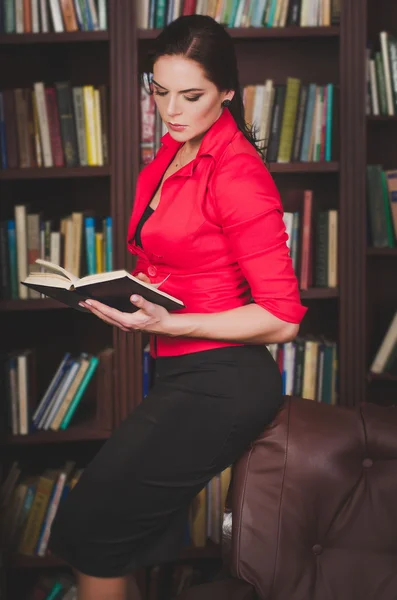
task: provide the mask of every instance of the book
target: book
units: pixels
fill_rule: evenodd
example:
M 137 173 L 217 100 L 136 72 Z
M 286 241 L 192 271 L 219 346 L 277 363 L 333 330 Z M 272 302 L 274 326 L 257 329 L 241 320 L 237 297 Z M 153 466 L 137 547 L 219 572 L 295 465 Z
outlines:
M 185 308 L 182 301 L 158 289 L 164 281 L 159 284 L 150 284 L 140 280 L 125 270 L 120 270 L 90 275 L 79 278 L 57 264 L 38 258 L 35 263 L 47 270 L 42 272 L 32 272 L 20 283 L 26 286 L 82 312 L 90 312 L 89 310 L 79 306 L 79 302 L 89 299 L 94 299 L 123 312 L 134 312 L 139 309 L 131 303 L 129 299 L 132 294 L 139 294 L 148 301 L 162 306 L 170 311 Z

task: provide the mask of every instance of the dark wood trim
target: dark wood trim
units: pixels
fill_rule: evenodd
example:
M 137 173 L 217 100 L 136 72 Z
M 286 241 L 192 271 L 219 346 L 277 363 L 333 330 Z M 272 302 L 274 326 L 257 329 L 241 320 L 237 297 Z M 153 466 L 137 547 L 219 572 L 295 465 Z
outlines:
M 41 179 L 64 178 L 91 177 L 103 177 L 111 175 L 111 166 L 102 166 L 100 167 L 81 167 L 67 168 L 63 167 L 39 168 L 32 168 L 10 169 L 0 170 L 0 180 Z
M 0 311 L 40 310 L 59 309 L 69 309 L 69 307 L 55 300 L 49 299 L 14 299 L 12 300 L 0 300 Z
M 339 298 L 339 288 L 311 288 L 307 290 L 301 290 L 300 295 L 302 300 L 313 299 L 320 299 Z
M 373 373 L 369 372 L 367 376 L 368 381 L 371 382 L 381 381 L 386 382 L 384 381 L 391 382 L 397 382 L 397 375 L 392 374 L 388 373 Z
M 357 406 L 366 399 L 366 302 L 365 298 L 366 282 L 366 214 L 365 191 L 366 157 L 366 121 L 365 106 L 366 82 L 365 53 L 367 30 L 366 13 L 366 3 L 361 0 L 350 0 L 341 4 L 340 75 L 340 191 L 339 215 L 340 219 L 339 252 L 340 308 L 339 323 L 339 392 L 341 404 Z
M 330 161 L 328 162 L 307 162 L 285 163 L 269 163 L 268 167 L 271 173 L 318 173 L 339 172 L 339 163 L 335 161 Z
M 111 115 L 111 150 L 113 169 L 111 183 L 111 212 L 113 216 L 114 238 L 114 268 L 131 268 L 132 262 L 126 246 L 127 227 L 131 211 L 138 165 L 136 159 L 139 148 L 139 122 L 137 118 L 139 95 L 137 89 L 137 44 L 135 22 L 135 4 L 129 0 L 118 0 L 117 3 L 109 3 L 110 13 L 109 20 L 111 27 L 110 31 Z M 114 336 L 117 371 L 115 390 L 115 397 L 111 400 L 117 404 L 116 413 L 118 424 L 129 414 L 134 395 L 134 368 L 133 335 L 116 330 Z
M 56 556 L 50 555 L 44 557 L 34 556 L 27 556 L 18 554 L 5 560 L 7 567 L 16 569 L 57 568 L 61 567 L 66 565 L 65 561 L 61 559 Z
M 28 33 L 24 34 L 0 34 L 0 45 L 12 45 L 31 44 L 64 43 L 97 42 L 107 42 L 109 39 L 109 31 L 79 31 L 77 32 L 70 32 L 56 33 L 52 32 L 48 33 L 42 33 L 32 34 Z
M 367 115 L 367 120 L 369 123 L 376 122 L 397 122 L 397 117 L 396 115 L 392 116 L 384 115 L 376 115 L 378 116 L 372 115 Z
M 338 37 L 340 34 L 340 29 L 337 25 L 330 27 L 266 27 L 228 28 L 227 30 L 230 35 L 237 40 L 262 39 L 273 38 L 303 38 Z M 138 39 L 154 39 L 160 33 L 161 29 L 138 29 Z
M 39 431 L 26 435 L 7 435 L 0 438 L 0 446 L 21 445 L 33 445 L 66 442 L 76 442 L 90 440 L 106 440 L 110 435 L 111 431 L 105 430 L 106 431 L 95 429 L 94 427 L 87 425 L 83 426 L 77 425 L 69 428 L 63 431 Z
M 387 256 L 392 257 L 397 257 L 397 248 L 382 248 L 368 247 L 367 250 L 367 255 L 370 257 L 383 257 Z

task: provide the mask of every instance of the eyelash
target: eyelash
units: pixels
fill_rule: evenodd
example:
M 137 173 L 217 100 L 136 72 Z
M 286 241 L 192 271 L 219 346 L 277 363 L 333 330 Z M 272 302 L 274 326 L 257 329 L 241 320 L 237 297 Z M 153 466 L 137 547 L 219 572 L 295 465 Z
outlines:
M 201 97 L 201 95 L 196 95 L 198 96 L 190 97 L 184 96 L 185 99 L 190 102 L 194 102 L 198 101 Z M 161 92 L 157 90 L 154 90 L 154 94 L 160 96 L 160 97 L 164 97 L 168 92 Z

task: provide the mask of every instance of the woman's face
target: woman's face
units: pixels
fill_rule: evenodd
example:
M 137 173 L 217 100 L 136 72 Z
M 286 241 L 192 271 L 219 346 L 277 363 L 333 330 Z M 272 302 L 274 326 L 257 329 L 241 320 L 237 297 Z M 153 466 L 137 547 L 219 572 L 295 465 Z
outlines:
M 220 116 L 222 112 L 222 103 L 224 99 L 233 97 L 234 91 L 220 92 L 213 82 L 207 79 L 201 66 L 196 62 L 178 55 L 166 55 L 159 58 L 155 63 L 153 69 L 153 89 L 155 101 L 160 114 L 171 136 L 178 142 L 200 141 L 205 133 Z

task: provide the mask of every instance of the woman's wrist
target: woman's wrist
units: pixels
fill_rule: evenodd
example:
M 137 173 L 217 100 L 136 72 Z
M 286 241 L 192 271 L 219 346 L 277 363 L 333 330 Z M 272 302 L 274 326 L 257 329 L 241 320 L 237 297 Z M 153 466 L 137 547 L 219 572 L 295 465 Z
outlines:
M 194 337 L 195 324 L 194 321 L 195 316 L 199 316 L 191 313 L 175 313 L 169 313 L 167 320 L 165 324 L 165 334 L 171 337 Z

